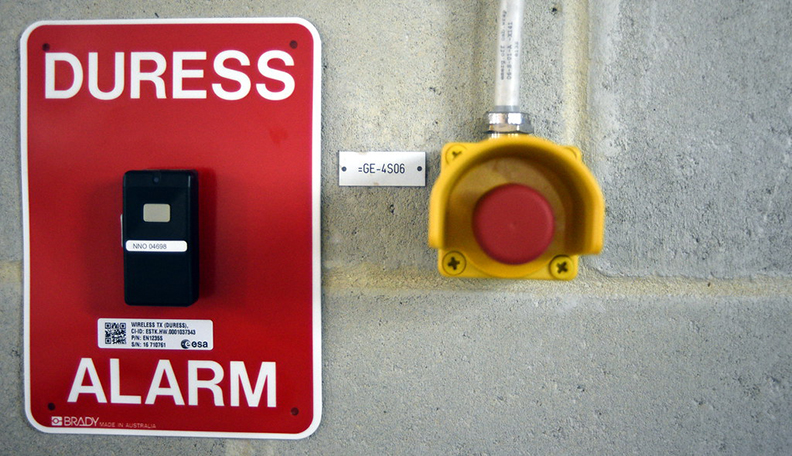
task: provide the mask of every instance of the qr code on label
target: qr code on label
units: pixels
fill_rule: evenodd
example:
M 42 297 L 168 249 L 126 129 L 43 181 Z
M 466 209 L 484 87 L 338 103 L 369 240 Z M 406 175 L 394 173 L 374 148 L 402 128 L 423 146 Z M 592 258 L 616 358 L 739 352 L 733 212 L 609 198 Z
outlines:
M 126 322 L 105 322 L 105 344 L 112 345 L 126 345 Z

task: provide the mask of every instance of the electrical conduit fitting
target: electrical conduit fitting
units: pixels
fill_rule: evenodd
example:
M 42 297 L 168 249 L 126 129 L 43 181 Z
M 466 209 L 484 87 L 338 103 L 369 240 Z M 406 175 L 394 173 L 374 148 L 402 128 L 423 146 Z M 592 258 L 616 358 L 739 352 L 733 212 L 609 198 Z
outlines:
M 487 113 L 485 117 L 486 127 L 486 133 L 491 134 L 532 134 L 534 130 L 526 113 L 518 112 L 496 112 L 492 111 Z

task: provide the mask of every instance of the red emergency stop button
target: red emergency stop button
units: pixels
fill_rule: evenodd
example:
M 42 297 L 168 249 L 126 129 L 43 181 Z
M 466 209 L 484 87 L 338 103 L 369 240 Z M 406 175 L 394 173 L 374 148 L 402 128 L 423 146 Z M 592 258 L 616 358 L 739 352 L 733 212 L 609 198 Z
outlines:
M 555 221 L 551 206 L 542 194 L 530 187 L 520 184 L 507 184 L 492 189 L 479 199 L 473 211 L 473 231 L 478 244 L 487 255 L 499 262 L 512 265 L 527 263 L 539 257 L 551 243 L 555 227 Z

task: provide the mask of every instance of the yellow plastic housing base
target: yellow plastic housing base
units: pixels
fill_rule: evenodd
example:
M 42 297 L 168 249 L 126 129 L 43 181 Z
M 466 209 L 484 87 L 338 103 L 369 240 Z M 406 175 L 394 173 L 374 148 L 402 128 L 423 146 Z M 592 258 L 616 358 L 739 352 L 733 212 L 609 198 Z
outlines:
M 570 146 L 561 146 L 544 139 L 528 135 L 501 135 L 476 143 L 450 143 L 444 146 L 441 159 L 441 172 L 432 189 L 429 211 L 429 245 L 438 250 L 438 269 L 441 274 L 451 277 L 571 280 L 578 274 L 578 255 L 599 253 L 602 249 L 604 233 L 604 198 L 596 180 L 582 161 L 580 150 Z M 492 189 L 508 183 L 515 183 L 528 186 L 540 192 L 550 204 L 555 221 L 553 238 L 543 255 L 527 263 L 514 265 L 501 263 L 487 255 L 478 244 L 473 233 L 472 222 L 474 208 L 479 199 Z

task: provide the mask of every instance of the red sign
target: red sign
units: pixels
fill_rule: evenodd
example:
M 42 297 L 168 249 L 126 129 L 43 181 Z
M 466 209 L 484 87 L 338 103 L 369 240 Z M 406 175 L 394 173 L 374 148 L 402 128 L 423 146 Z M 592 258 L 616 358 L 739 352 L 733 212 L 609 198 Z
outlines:
M 321 410 L 320 263 L 320 40 L 313 26 L 300 19 L 44 22 L 31 25 L 21 40 L 21 113 L 25 256 L 25 363 L 26 409 L 31 424 L 44 432 L 266 438 L 301 438 L 311 434 L 319 424 Z M 129 306 L 124 299 L 124 252 L 121 240 L 122 180 L 127 171 L 150 169 L 195 169 L 199 185 L 199 299 L 189 307 Z M 183 251 L 183 243 L 141 244 L 134 247 Z M 151 204 L 151 217 L 165 217 L 160 204 Z

